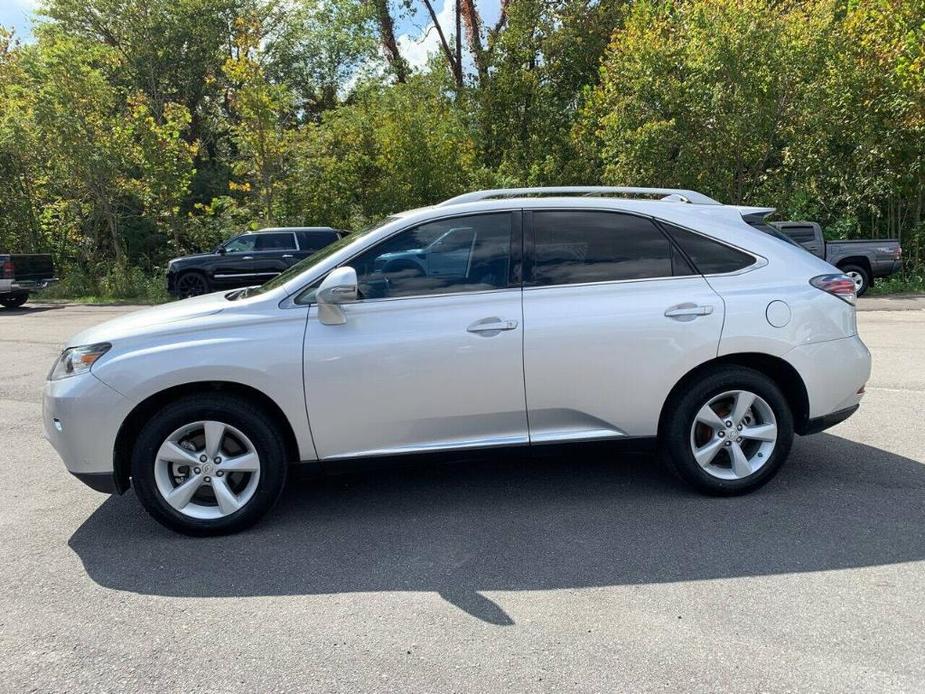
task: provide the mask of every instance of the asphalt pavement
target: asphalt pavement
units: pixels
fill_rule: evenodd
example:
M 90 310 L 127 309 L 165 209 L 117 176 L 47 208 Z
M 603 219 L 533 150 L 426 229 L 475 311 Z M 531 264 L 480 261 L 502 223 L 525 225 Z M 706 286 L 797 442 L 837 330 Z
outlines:
M 197 540 L 172 534 L 149 519 L 132 493 L 108 498 L 73 480 L 41 435 L 40 393 L 45 375 L 68 335 L 134 308 L 38 304 L 0 316 L 0 691 L 394 691 L 398 692 L 619 691 L 925 691 L 925 298 L 862 299 L 859 326 L 875 362 L 860 413 L 824 434 L 796 440 L 790 461 L 771 484 L 746 498 L 716 499 L 693 495 L 645 454 L 606 457 L 571 451 L 543 459 L 509 453 L 471 463 L 402 465 L 292 483 L 277 508 L 255 529 L 233 537 Z

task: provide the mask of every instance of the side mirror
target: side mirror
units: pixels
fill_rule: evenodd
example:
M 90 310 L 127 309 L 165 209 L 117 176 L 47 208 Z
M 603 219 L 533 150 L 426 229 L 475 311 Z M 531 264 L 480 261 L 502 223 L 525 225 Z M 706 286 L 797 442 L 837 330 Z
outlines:
M 225 255 L 227 251 L 226 250 L 223 246 L 219 246 L 213 251 L 217 254 L 221 255 Z
M 319 287 L 316 293 L 316 300 L 318 304 L 319 312 L 318 316 L 321 323 L 325 325 L 342 325 L 346 323 L 346 316 L 339 304 L 352 302 L 358 298 L 358 284 L 356 272 L 352 267 L 346 266 L 334 270 L 328 275 Z

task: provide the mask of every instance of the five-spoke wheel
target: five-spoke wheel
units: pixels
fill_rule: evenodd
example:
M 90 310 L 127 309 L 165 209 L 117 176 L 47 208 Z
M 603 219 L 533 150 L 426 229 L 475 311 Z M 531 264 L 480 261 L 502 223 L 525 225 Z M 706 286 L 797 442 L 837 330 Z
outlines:
M 693 377 L 675 392 L 666 406 L 660 429 L 660 445 L 663 454 L 684 479 L 702 491 L 717 494 L 735 494 L 750 491 L 764 484 L 774 475 L 789 453 L 793 435 L 793 419 L 789 404 L 775 383 L 761 372 L 741 366 L 727 365 L 714 368 Z
M 137 495 L 150 513 L 162 524 L 188 534 L 205 535 L 233 532 L 251 525 L 271 507 L 281 492 L 286 476 L 286 455 L 278 425 L 265 411 L 239 396 L 216 392 L 184 397 L 153 414 L 139 433 L 132 457 L 132 483 Z

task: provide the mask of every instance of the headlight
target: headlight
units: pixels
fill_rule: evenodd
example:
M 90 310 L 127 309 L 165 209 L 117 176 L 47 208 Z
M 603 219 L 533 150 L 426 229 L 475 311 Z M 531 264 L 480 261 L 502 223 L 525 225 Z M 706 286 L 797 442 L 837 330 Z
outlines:
M 87 372 L 97 360 L 111 348 L 111 343 L 99 343 L 93 345 L 74 347 L 65 349 L 57 360 L 48 376 L 48 380 L 58 380 Z

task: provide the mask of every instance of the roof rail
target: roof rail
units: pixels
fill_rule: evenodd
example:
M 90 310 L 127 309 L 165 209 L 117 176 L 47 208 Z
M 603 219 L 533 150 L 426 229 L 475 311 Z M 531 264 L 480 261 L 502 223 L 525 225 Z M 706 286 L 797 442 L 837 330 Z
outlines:
M 699 192 L 681 189 L 636 187 L 582 186 L 562 186 L 560 187 L 536 187 L 482 190 L 463 194 L 441 202 L 437 206 L 453 205 L 495 198 L 522 197 L 538 195 L 587 196 L 602 196 L 609 195 L 628 196 L 661 195 L 663 201 L 708 205 L 720 205 L 723 204 Z

